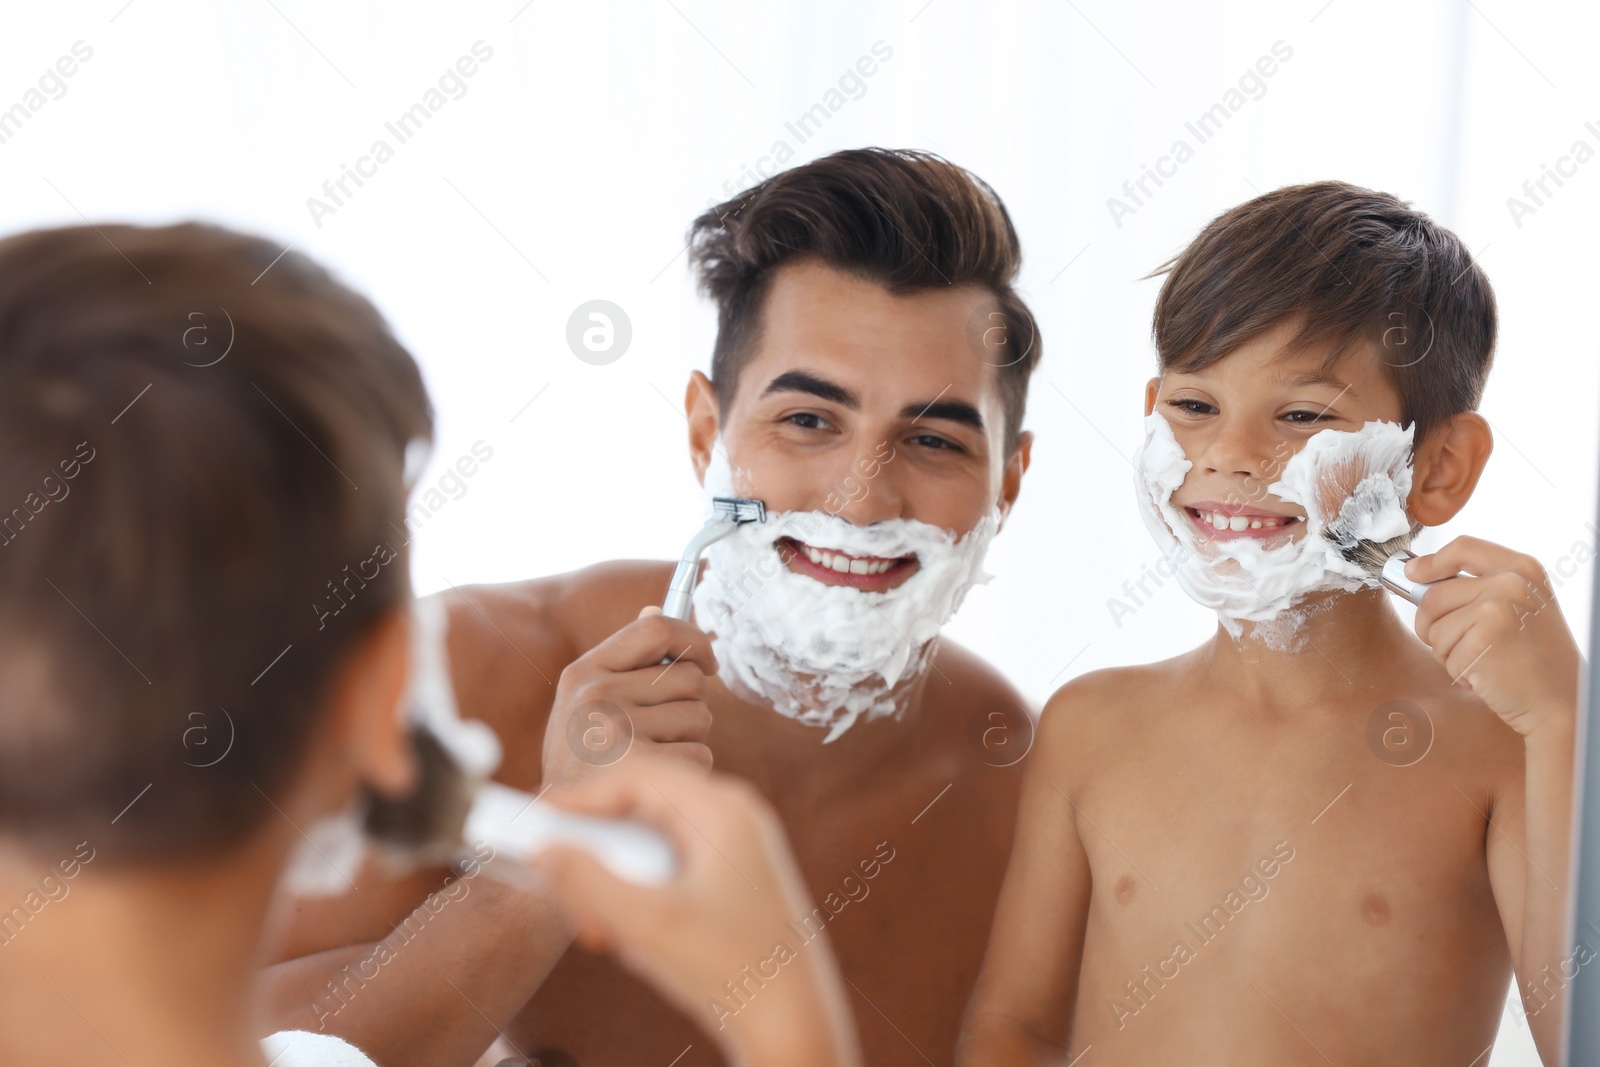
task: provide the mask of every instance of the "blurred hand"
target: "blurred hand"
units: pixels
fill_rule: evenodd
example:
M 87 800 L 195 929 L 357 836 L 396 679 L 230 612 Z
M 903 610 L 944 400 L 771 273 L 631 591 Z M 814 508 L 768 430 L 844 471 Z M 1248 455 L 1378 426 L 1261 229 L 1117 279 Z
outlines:
M 640 820 L 664 831 L 677 851 L 678 873 L 666 886 L 645 887 L 619 880 L 581 851 L 549 848 L 534 863 L 551 881 L 554 894 L 572 918 L 581 945 L 610 952 L 721 1043 L 729 1056 L 741 1064 L 857 1064 L 853 1028 L 835 963 L 824 933 L 804 942 L 788 924 L 808 914 L 813 906 L 776 816 L 757 792 L 742 780 L 716 775 L 704 779 L 680 762 L 633 753 L 602 776 L 551 790 L 546 799 L 578 811 Z M 742 1003 L 731 998 L 723 984 L 743 981 L 745 969 L 761 973 L 762 984 L 748 983 Z M 773 957 L 778 943 L 788 946 L 781 963 Z M 712 1011 L 708 1000 L 736 1010 Z
M 1472 689 L 1512 728 L 1526 738 L 1545 723 L 1558 722 L 1570 727 L 1575 721 L 1582 658 L 1557 603 L 1548 576 L 1537 560 L 1496 544 L 1469 537 L 1458 537 L 1437 552 L 1407 562 L 1406 577 L 1428 582 L 1451 578 L 1425 592 L 1415 620 L 1415 630 L 1455 681 Z
M 635 750 L 666 754 L 705 770 L 711 766 L 712 755 L 705 743 L 712 717 L 705 703 L 706 678 L 717 673 L 709 636 L 690 623 L 670 618 L 654 606 L 643 608 L 639 617 L 566 667 L 561 674 L 544 738 L 542 760 L 543 781 L 548 785 L 591 775 L 595 769 L 609 766 Z

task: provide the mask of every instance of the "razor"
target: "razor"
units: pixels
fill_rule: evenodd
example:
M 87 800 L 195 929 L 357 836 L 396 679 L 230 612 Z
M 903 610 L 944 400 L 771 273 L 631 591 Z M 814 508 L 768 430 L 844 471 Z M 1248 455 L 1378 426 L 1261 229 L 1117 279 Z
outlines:
M 675 570 L 663 608 L 663 614 L 679 620 L 687 620 L 690 614 L 692 596 L 697 581 L 701 556 L 706 548 L 726 537 L 741 525 L 766 521 L 766 510 L 763 501 L 741 498 L 717 497 L 713 499 L 713 514 L 689 542 Z

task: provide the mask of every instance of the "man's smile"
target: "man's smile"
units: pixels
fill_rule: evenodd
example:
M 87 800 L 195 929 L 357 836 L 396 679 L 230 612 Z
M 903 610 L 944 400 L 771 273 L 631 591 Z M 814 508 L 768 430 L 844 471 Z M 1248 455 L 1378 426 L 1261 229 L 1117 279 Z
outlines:
M 780 556 L 790 571 L 808 576 L 825 584 L 847 586 L 866 591 L 884 591 L 897 587 L 919 568 L 919 564 L 915 555 L 891 558 L 871 556 L 854 556 L 835 549 L 813 546 L 790 537 L 783 537 L 775 544 Z

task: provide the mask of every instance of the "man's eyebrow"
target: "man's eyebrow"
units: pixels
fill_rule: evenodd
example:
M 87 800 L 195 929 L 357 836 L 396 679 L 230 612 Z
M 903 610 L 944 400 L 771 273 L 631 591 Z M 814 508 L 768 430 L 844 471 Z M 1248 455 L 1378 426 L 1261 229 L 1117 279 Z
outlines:
M 957 400 L 943 400 L 936 398 L 931 402 L 907 404 L 900 412 L 900 417 L 914 421 L 920 421 L 926 419 L 939 419 L 953 422 L 967 426 L 981 433 L 985 431 L 985 422 L 979 410 L 973 405 L 965 401 Z
M 804 371 L 788 371 L 776 377 L 770 382 L 761 395 L 765 396 L 781 392 L 798 392 L 812 395 L 840 405 L 852 410 L 859 410 L 860 400 L 854 392 L 842 386 Z

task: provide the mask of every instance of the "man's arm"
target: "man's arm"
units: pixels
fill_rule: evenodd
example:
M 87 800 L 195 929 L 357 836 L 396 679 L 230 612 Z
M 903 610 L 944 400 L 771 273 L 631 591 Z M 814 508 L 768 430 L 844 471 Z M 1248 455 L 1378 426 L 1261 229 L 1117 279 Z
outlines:
M 1487 847 L 1489 874 L 1534 1039 L 1544 1064 L 1559 1064 L 1566 1005 L 1563 989 L 1579 956 L 1567 929 L 1576 724 L 1581 657 L 1554 597 L 1553 585 L 1536 559 L 1488 542 L 1463 537 L 1407 565 L 1407 576 L 1422 582 L 1450 578 L 1428 590 L 1418 611 L 1415 628 L 1453 680 L 1469 687 L 1523 738 L 1524 780 L 1506 787 L 1494 800 Z
M 1042 715 L 1037 742 L 1024 776 L 1016 835 L 983 966 L 967 1012 L 957 1050 L 960 1067 L 1058 1063 L 1066 1058 L 1091 888 L 1089 863 L 1076 827 L 1069 774 L 1076 685 L 1068 685 L 1049 702 Z

